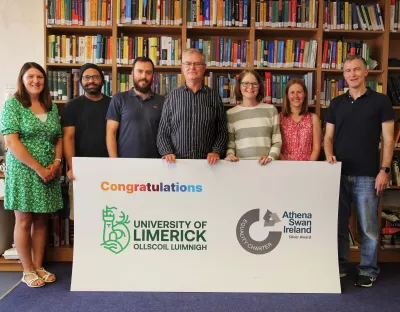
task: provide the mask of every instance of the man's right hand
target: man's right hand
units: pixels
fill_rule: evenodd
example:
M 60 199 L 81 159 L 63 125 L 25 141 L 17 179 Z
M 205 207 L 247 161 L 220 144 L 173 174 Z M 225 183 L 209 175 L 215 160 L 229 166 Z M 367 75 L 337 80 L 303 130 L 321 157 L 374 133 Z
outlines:
M 75 177 L 74 177 L 72 169 L 71 169 L 67 171 L 67 175 L 68 179 L 72 181 L 73 180 L 75 180 Z
M 166 162 L 171 163 L 175 163 L 176 159 L 176 155 L 174 154 L 168 154 L 164 156 L 161 158 L 166 160 Z
M 337 156 L 331 155 L 326 155 L 326 158 L 327 162 L 332 164 L 337 162 L 336 157 Z

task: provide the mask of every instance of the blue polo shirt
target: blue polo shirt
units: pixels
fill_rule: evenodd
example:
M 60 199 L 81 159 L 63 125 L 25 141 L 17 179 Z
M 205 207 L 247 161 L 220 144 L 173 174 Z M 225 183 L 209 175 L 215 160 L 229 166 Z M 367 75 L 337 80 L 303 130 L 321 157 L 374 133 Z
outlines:
M 164 101 L 164 96 L 153 93 L 147 98 L 143 99 L 131 89 L 130 91 L 118 93 L 113 96 L 109 106 L 106 118 L 108 120 L 113 120 L 119 122 L 119 127 L 117 135 L 117 143 L 118 157 L 125 158 L 160 158 L 156 145 L 156 139 Z

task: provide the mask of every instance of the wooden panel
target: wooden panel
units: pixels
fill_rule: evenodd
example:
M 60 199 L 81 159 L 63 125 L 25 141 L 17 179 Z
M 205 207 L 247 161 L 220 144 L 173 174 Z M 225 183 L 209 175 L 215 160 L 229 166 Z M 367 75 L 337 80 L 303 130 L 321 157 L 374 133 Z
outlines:
M 23 271 L 23 268 L 21 262 L 20 264 L 18 260 L 7 260 L 0 256 L 0 271 Z
M 73 247 L 70 245 L 66 245 L 64 246 L 52 248 L 47 248 L 46 251 L 46 260 L 49 261 L 72 262 L 73 258 Z

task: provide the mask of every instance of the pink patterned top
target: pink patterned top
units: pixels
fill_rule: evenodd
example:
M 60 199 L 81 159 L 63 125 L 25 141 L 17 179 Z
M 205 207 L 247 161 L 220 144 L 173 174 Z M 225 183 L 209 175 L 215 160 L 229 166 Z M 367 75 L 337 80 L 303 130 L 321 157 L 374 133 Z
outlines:
M 282 138 L 282 147 L 281 152 L 288 160 L 305 161 L 309 160 L 312 153 L 313 144 L 313 124 L 312 117 L 313 114 L 309 112 L 302 116 L 301 120 L 297 122 L 292 119 L 291 116 L 286 117 L 280 112 L 280 127 Z

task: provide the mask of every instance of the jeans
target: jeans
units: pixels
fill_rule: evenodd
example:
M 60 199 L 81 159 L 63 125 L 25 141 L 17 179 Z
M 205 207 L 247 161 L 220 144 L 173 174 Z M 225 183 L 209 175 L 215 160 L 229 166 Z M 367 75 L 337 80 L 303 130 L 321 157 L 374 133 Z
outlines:
M 340 273 L 345 273 L 349 254 L 349 219 L 351 212 L 351 204 L 354 203 L 356 208 L 358 219 L 362 233 L 362 237 L 360 259 L 360 264 L 357 266 L 358 274 L 376 278 L 380 271 L 377 265 L 377 255 L 379 247 L 378 239 L 379 235 L 378 213 L 379 197 L 376 193 L 375 186 L 375 177 L 361 176 L 351 176 L 341 175 L 339 202 L 338 229 L 338 252 Z

